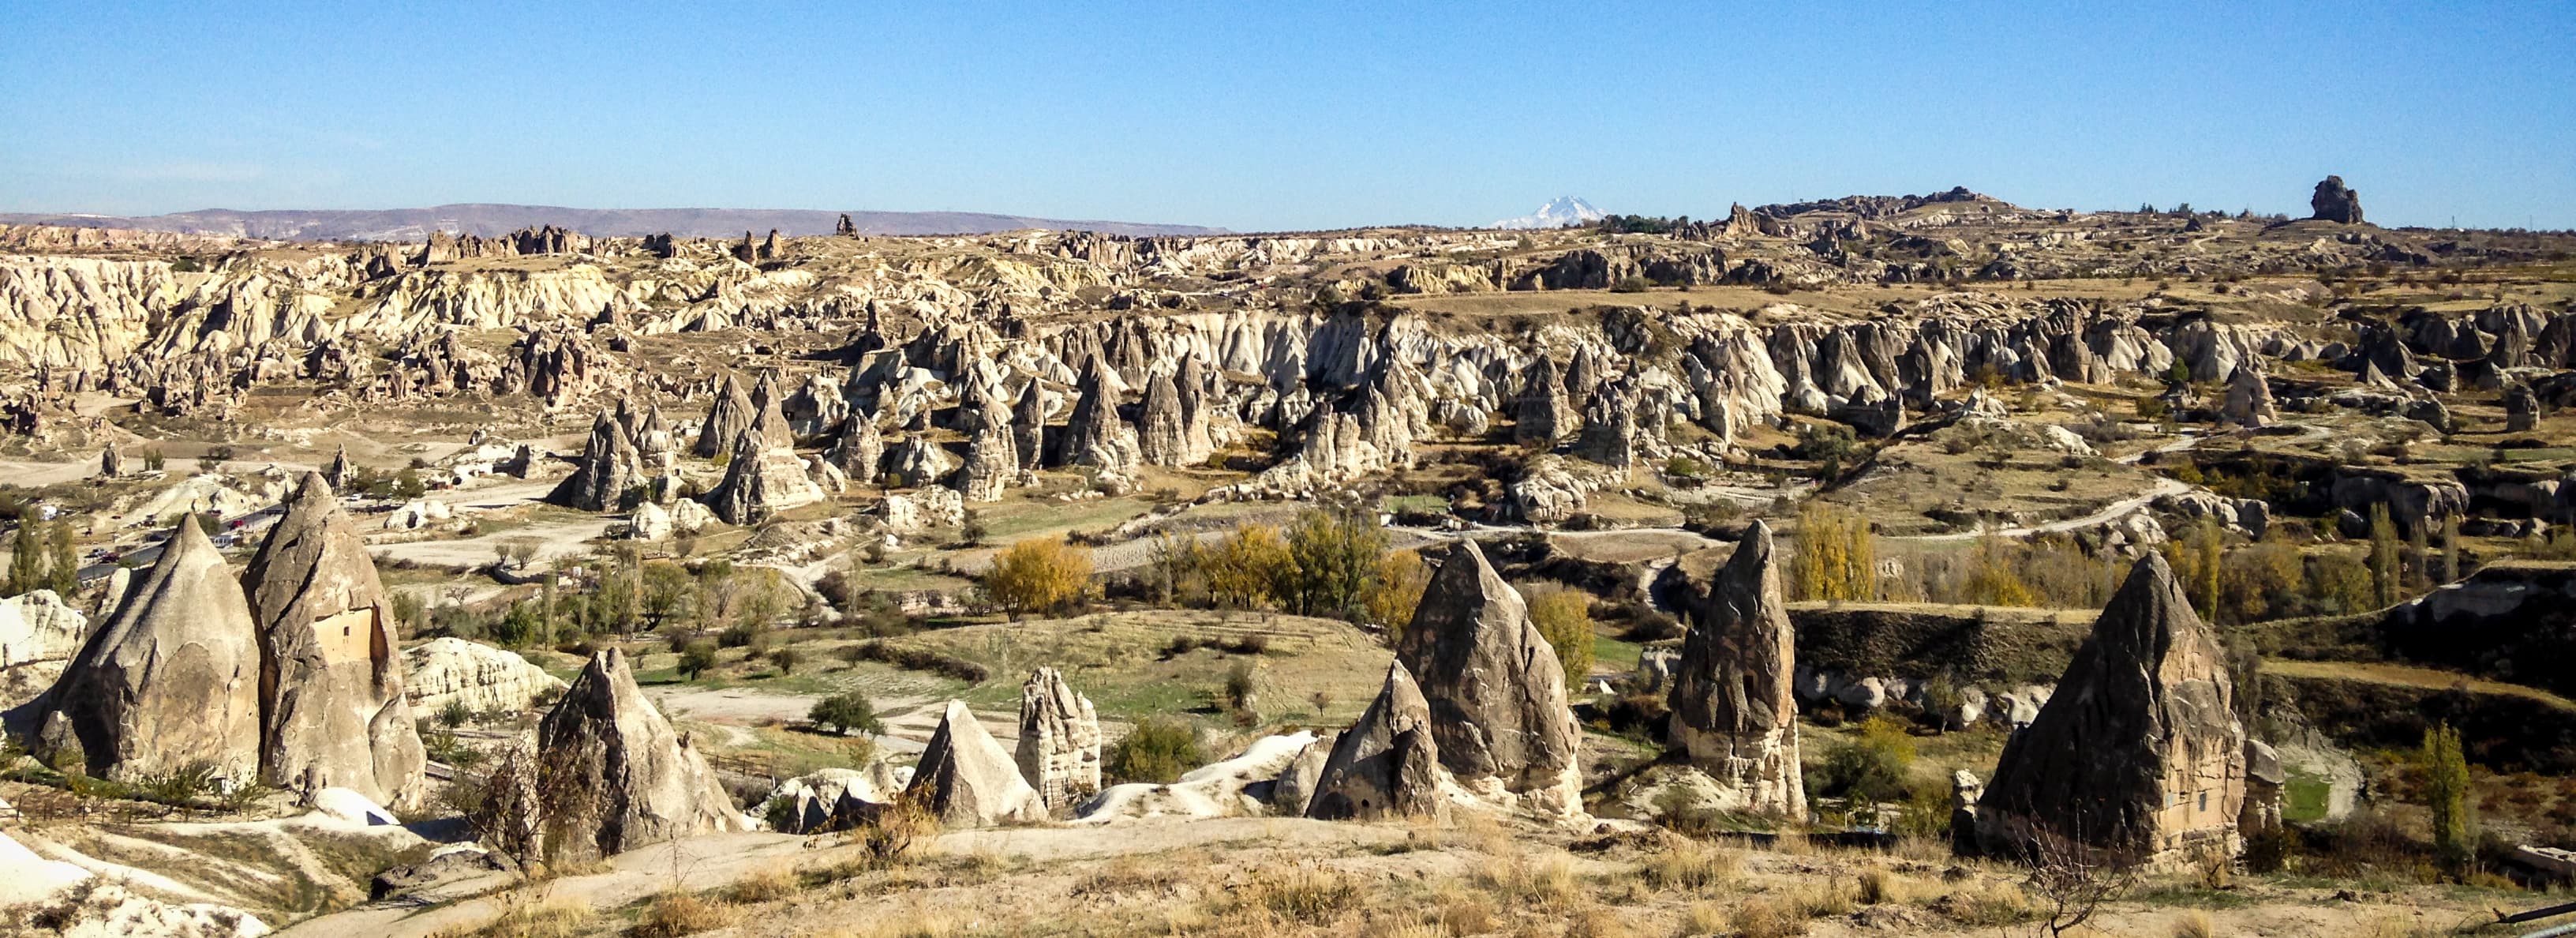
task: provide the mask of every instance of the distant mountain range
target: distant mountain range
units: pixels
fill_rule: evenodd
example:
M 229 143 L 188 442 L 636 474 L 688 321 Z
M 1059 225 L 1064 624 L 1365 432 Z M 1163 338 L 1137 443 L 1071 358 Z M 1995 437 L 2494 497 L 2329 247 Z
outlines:
M 1552 229 L 1575 225 L 1587 225 L 1605 218 L 1606 214 L 1596 209 L 1582 198 L 1570 196 L 1561 196 L 1546 203 L 1533 214 L 1494 222 L 1489 227 L 1508 230 Z
M 552 225 L 593 236 L 618 237 L 666 233 L 686 237 L 739 237 L 745 230 L 765 235 L 772 228 L 792 237 L 834 234 L 841 211 L 689 208 L 609 210 L 502 204 L 455 204 L 421 208 L 370 210 L 287 210 L 243 211 L 216 209 L 143 217 L 72 214 L 0 214 L 0 223 L 58 225 L 286 240 L 423 241 L 432 230 L 491 237 L 534 226 Z M 985 213 L 851 211 L 847 214 L 861 233 L 879 235 L 977 234 L 1024 229 L 1080 230 L 1127 235 L 1191 235 L 1227 233 L 1225 229 L 1199 226 L 1088 220 L 1062 220 Z

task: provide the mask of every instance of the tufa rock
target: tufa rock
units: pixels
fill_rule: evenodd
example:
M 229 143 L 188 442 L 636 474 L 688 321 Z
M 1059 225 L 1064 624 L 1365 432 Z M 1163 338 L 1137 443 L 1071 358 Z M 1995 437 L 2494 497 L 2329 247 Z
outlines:
M 758 417 L 758 410 L 735 378 L 728 373 L 720 387 L 691 451 L 692 455 L 709 458 L 728 452 L 737 438 Z
M 1049 810 L 1066 809 L 1090 797 L 1101 789 L 1101 732 L 1092 702 L 1072 690 L 1056 668 L 1040 667 L 1023 683 L 1016 761 L 1020 773 L 1034 787 Z
M 1445 813 L 1439 748 L 1433 734 L 1429 704 L 1401 661 L 1391 664 L 1383 689 L 1353 725 L 1338 736 L 1314 782 L 1304 815 L 1325 820 L 1372 820 L 1387 817 L 1439 817 Z
M 424 751 L 405 692 L 397 622 L 361 536 L 341 513 L 329 485 L 317 474 L 308 474 L 242 575 L 251 614 L 259 630 L 263 781 L 279 787 L 309 793 L 332 787 L 347 788 L 379 804 L 403 810 L 418 805 L 424 792 Z
M 605 410 L 596 415 L 591 433 L 573 474 L 565 478 L 547 497 L 548 502 L 586 511 L 609 511 L 620 507 L 627 490 L 644 483 L 645 464 L 633 438 L 623 424 Z
M 2029 727 L 2010 737 L 1976 810 L 1979 846 L 1987 853 L 2021 857 L 2044 842 L 2070 842 L 2158 866 L 2184 860 L 2189 849 L 2205 846 L 2232 857 L 2239 847 L 2238 817 L 2246 791 L 2245 734 L 2234 713 L 2232 689 L 2224 651 L 2198 619 L 2161 553 L 2150 553 L 2137 562 Z
M 2278 422 L 2278 413 L 2268 381 L 2258 367 L 2240 367 L 2236 371 L 2227 389 L 2222 415 L 2226 421 L 2250 429 L 2260 429 Z
M 1105 474 L 1122 476 L 1132 472 L 1142 460 L 1135 430 L 1119 418 L 1117 394 L 1110 388 L 1105 363 L 1095 356 L 1088 364 L 1079 385 L 1079 398 L 1061 434 L 1052 440 L 1057 450 L 1051 464 L 1061 466 L 1086 465 L 1098 468 Z
M 2339 175 L 2330 175 L 2317 184 L 2311 197 L 2312 218 L 2348 224 L 2362 224 L 2364 217 L 2357 191 L 2347 187 Z
M 1521 444 L 1538 444 L 1551 447 L 1562 438 L 1576 419 L 1568 403 L 1555 364 L 1542 353 L 1531 367 L 1529 381 L 1515 405 L 1514 442 Z
M 1783 598 L 1773 539 L 1767 524 L 1756 519 L 1713 580 L 1707 600 L 1686 633 L 1669 698 L 1668 746 L 1739 794 L 1745 809 L 1799 820 L 1806 816 L 1794 698 L 1795 638 Z
M 438 637 L 406 650 L 404 689 L 414 715 L 435 716 L 456 705 L 471 713 L 515 713 L 525 710 L 537 698 L 566 689 L 567 684 L 516 653 L 454 637 Z
M 597 652 L 538 727 L 536 759 L 564 759 L 575 789 L 588 793 L 587 816 L 572 820 L 574 841 L 555 845 L 555 856 L 609 856 L 642 846 L 705 833 L 751 830 L 687 734 L 677 733 L 636 684 L 624 652 L 613 648 Z
M 54 711 L 37 749 L 50 761 L 67 746 L 77 746 L 90 776 L 128 783 L 201 764 L 213 767 L 216 778 L 242 784 L 256 778 L 260 747 L 260 640 L 242 589 L 192 514 L 183 517 L 146 580 L 132 591 L 112 619 L 91 635 L 41 705 Z
M 1408 673 L 1419 676 L 1419 688 L 1432 716 L 1430 729 L 1442 767 L 1464 782 L 1493 776 L 1508 791 L 1530 795 L 1548 811 L 1569 812 L 1580 808 L 1579 730 L 1568 704 L 1565 675 L 1554 650 L 1531 619 L 1521 595 L 1496 572 L 1473 541 L 1461 539 L 1448 547 L 1395 651 Z
M 1048 806 L 1022 776 L 1010 753 L 1003 750 L 961 701 L 950 700 L 942 720 L 921 755 L 908 791 L 918 795 L 923 806 L 951 826 L 985 826 L 1006 821 L 1035 821 L 1045 818 Z

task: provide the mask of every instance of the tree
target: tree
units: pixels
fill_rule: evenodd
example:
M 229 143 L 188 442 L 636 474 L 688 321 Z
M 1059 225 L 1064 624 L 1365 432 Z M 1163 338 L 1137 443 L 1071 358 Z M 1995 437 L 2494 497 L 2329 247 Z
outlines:
M 680 674 L 687 680 L 697 680 L 707 671 L 712 669 L 719 663 L 717 647 L 711 642 L 700 639 L 689 642 L 682 651 L 677 667 Z
M 2461 552 L 2459 543 L 2460 525 L 2460 518 L 2457 513 L 2446 516 L 2443 530 L 2442 549 L 2444 559 L 2443 582 L 2457 582 L 2462 576 Z
M 1108 778 L 1117 782 L 1143 782 L 1166 784 L 1177 780 L 1181 774 L 1205 764 L 1210 760 L 1198 741 L 1196 731 L 1187 723 L 1173 717 L 1151 717 L 1136 725 L 1129 734 L 1110 746 L 1103 759 L 1103 769 Z
M 2407 546 L 2407 568 L 2411 574 L 2411 583 L 2417 590 L 2430 589 L 2433 572 L 2431 566 L 2431 551 L 2429 543 L 2430 523 L 2429 517 L 2425 522 L 2414 525 L 2410 531 Z
M 1190 593 L 1190 587 L 1199 576 L 1202 561 L 1197 536 L 1165 532 L 1157 537 L 1153 545 L 1150 566 L 1154 587 L 1162 603 L 1169 605 Z
M 427 491 L 425 483 L 416 468 L 406 467 L 397 474 L 395 481 L 395 493 L 400 499 L 411 500 L 423 497 Z
M 1868 521 L 1855 510 L 1812 499 L 1800 506 L 1795 553 L 1790 560 L 1797 598 L 1836 601 L 1873 601 L 1877 596 L 1875 548 Z
M 636 575 L 637 584 L 640 588 L 640 611 L 659 628 L 670 619 L 682 612 L 692 591 L 692 580 L 684 569 L 669 563 L 641 566 Z
M 1202 557 L 1202 571 L 1212 595 L 1219 604 L 1230 608 L 1253 609 L 1265 607 L 1280 595 L 1294 561 L 1287 545 L 1274 527 L 1243 523 Z
M 49 551 L 48 587 L 68 601 L 78 591 L 80 562 L 74 545 L 71 526 L 67 520 L 58 520 L 51 525 Z
M 802 659 L 802 655 L 793 646 L 782 646 L 768 653 L 770 660 L 779 670 L 781 675 L 791 675 Z
M 1362 613 L 1366 622 L 1381 626 L 1390 645 L 1398 642 L 1427 588 L 1431 573 L 1416 550 L 1391 551 L 1382 557 L 1361 601 Z
M 968 546 L 980 546 L 988 535 L 988 529 L 979 511 L 970 509 L 965 511 L 960 534 L 962 541 Z
M 42 541 L 42 525 L 34 505 L 21 507 L 16 531 L 11 544 L 11 558 L 5 585 L 5 593 L 13 597 L 44 586 L 46 582 L 45 551 Z
M 1970 572 L 1963 587 L 1964 599 L 1974 605 L 2012 606 L 2028 606 L 2033 604 L 2035 595 L 2014 569 L 2012 546 L 1989 524 L 1980 537 L 1971 557 Z
M 1521 589 L 1533 623 L 1554 649 L 1569 688 L 1580 689 L 1595 659 L 1596 634 L 1589 610 L 1589 598 L 1583 593 L 1555 584 L 1538 584 Z
M 2385 503 L 2373 505 L 2370 518 L 2370 557 L 2369 564 L 2376 606 L 2381 609 L 2395 605 L 2402 592 L 2402 560 L 2398 534 Z
M 809 712 L 809 720 L 819 728 L 825 728 L 837 735 L 844 734 L 854 730 L 870 734 L 882 734 L 883 727 L 871 701 L 859 691 L 849 691 L 817 701 Z
M 983 580 L 984 591 L 994 602 L 1015 615 L 1060 609 L 1080 600 L 1087 590 L 1093 566 L 1089 549 L 1069 544 L 1061 538 L 1034 538 L 1020 542 L 999 553 Z
M 2468 799 L 2469 774 L 2458 730 L 2445 723 L 2427 729 L 2423 740 L 2421 755 L 2427 783 L 2425 789 L 2428 808 L 2432 815 L 2433 836 L 2437 854 L 2446 867 L 2456 874 L 2465 871 L 2473 860 L 2477 834 Z
M 1292 587 L 1290 594 L 1294 611 L 1304 615 L 1348 616 L 1358 611 L 1357 603 L 1386 551 L 1388 539 L 1374 512 L 1354 507 L 1308 509 L 1300 514 L 1287 533 Z

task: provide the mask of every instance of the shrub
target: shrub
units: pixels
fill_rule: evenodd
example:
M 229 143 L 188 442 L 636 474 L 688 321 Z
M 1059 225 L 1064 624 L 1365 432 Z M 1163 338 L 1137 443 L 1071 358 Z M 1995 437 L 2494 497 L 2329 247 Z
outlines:
M 1206 763 L 1210 759 L 1199 743 L 1195 730 L 1187 723 L 1174 718 L 1156 717 L 1141 722 L 1126 736 L 1110 747 L 1104 758 L 1104 771 L 1116 782 L 1144 782 L 1167 784 L 1178 779 L 1182 774 Z
M 792 647 L 780 647 L 770 652 L 769 659 L 779 670 L 782 675 L 791 675 L 803 659 L 802 654 Z
M 2474 820 L 2467 798 L 2470 779 L 2459 732 L 2447 724 L 2439 724 L 2426 730 L 2420 756 L 2425 779 L 2425 800 L 2432 817 L 2433 840 L 2438 857 L 2447 868 L 2456 874 L 2465 871 L 2474 859 L 2477 837 Z
M 1594 662 L 1596 637 L 1589 609 L 1589 599 L 1586 594 L 1555 584 L 1537 584 L 1522 589 L 1532 622 L 1553 647 L 1569 688 L 1580 689 Z
M 729 927 L 736 923 L 738 915 L 734 909 L 710 902 L 692 893 L 674 890 L 656 897 L 628 933 L 637 938 L 674 938 Z
M 1878 803 L 1905 800 L 1908 794 L 1907 781 L 1917 752 L 1913 741 L 1903 724 L 1888 715 L 1878 714 L 1865 721 L 1851 740 L 1835 745 L 1809 780 L 1818 795 L 1845 798 L 1854 818 L 1878 819 Z
M 883 733 L 883 726 L 870 701 L 862 692 L 849 691 L 819 700 L 810 709 L 808 719 L 819 728 L 827 728 L 835 734 L 845 734 L 853 730 L 874 734 Z
M 1093 566 L 1090 551 L 1058 539 L 1031 539 L 1015 544 L 996 557 L 982 584 L 986 593 L 994 602 L 1015 614 L 1057 610 L 1079 601 L 1087 590 Z
M 1389 552 L 1379 559 L 1376 571 L 1361 599 L 1360 607 L 1365 622 L 1383 627 L 1390 644 L 1398 640 L 1425 592 L 1430 578 L 1429 570 L 1415 550 Z
M 1257 703 L 1257 694 L 1254 668 L 1249 660 L 1237 660 L 1229 669 L 1222 690 L 1223 697 L 1229 710 L 1239 712 L 1251 711 Z
M 697 680 L 718 664 L 717 648 L 713 643 L 702 640 L 689 641 L 681 652 L 677 667 L 680 674 L 687 680 Z
M 883 641 L 869 641 L 842 651 L 843 658 L 852 661 L 873 660 L 912 670 L 931 672 L 970 683 L 980 683 L 990 678 L 990 669 L 979 663 L 925 649 L 895 646 Z

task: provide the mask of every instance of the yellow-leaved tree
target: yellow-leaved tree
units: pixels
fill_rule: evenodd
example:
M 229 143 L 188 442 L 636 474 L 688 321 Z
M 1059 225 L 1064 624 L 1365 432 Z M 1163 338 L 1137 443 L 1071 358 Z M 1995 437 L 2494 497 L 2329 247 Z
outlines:
M 1415 550 L 1389 551 L 1378 562 L 1375 574 L 1362 595 L 1361 609 L 1368 622 L 1384 628 L 1387 641 L 1391 645 L 1400 640 L 1426 590 L 1430 577 L 1429 570 Z
M 1060 538 L 1022 540 L 997 555 L 982 584 L 990 600 L 1015 615 L 1062 609 L 1080 600 L 1086 594 L 1093 567 L 1090 549 L 1068 543 Z
M 1595 659 L 1596 632 L 1589 611 L 1589 599 L 1584 593 L 1555 584 L 1543 583 L 1521 588 L 1532 622 L 1552 646 L 1563 669 L 1568 688 L 1580 689 Z
M 1290 574 L 1295 565 L 1287 544 L 1276 527 L 1243 523 L 1213 547 L 1201 552 L 1200 572 L 1212 597 L 1222 606 L 1240 609 L 1260 609 L 1283 596 L 1292 585 Z
M 1877 597 L 1875 542 L 1868 521 L 1855 510 L 1812 499 L 1801 505 L 1791 570 L 1794 595 L 1800 599 L 1839 601 L 1874 601 Z

